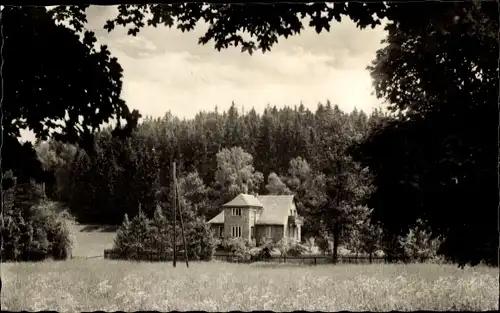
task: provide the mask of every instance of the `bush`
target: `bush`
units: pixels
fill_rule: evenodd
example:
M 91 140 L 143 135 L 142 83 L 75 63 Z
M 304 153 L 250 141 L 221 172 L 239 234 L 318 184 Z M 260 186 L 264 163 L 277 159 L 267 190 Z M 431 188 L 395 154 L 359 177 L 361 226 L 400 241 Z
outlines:
M 238 262 L 248 262 L 252 260 L 257 250 L 255 250 L 255 241 L 242 238 L 231 238 L 227 239 L 222 239 L 221 244 L 222 249 L 233 254 Z
M 203 218 L 197 217 L 187 225 L 186 238 L 188 250 L 188 255 L 190 259 L 208 261 L 212 260 L 215 250 L 217 246 L 217 239 L 215 239 L 209 225 L 205 222 Z
M 75 241 L 73 234 L 71 232 L 71 225 L 75 221 L 57 202 L 46 201 L 41 197 L 32 193 L 38 193 L 37 188 L 28 184 L 28 187 L 16 185 L 15 180 L 9 189 L 2 191 L 4 200 L 3 212 L 4 226 L 1 231 L 3 243 L 1 253 L 3 261 L 39 261 L 51 258 L 57 260 L 63 260 L 71 257 L 72 251 Z
M 121 258 L 126 259 L 147 259 L 151 254 L 160 255 L 171 255 L 173 251 L 173 225 L 165 217 L 162 212 L 160 207 L 157 207 L 152 220 L 148 219 L 142 210 L 130 221 L 127 215 L 124 216 L 124 220 L 117 233 L 114 243 L 113 251 Z M 189 260 L 211 260 L 218 242 L 214 237 L 209 227 L 202 218 L 197 217 L 193 217 L 184 222 L 184 231 Z M 183 256 L 184 245 L 180 223 L 176 224 L 176 250 L 179 256 Z
M 399 244 L 403 250 L 405 259 L 414 260 L 425 260 L 432 259 L 437 257 L 437 251 L 440 244 L 440 239 L 433 239 L 431 235 L 432 235 L 428 227 L 426 227 L 422 221 L 418 220 L 416 226 L 408 231 L 408 233 L 404 236 L 399 237 L 398 240 Z
M 299 256 L 307 252 L 307 246 L 301 244 L 297 242 L 295 242 L 291 244 L 289 248 L 288 247 L 287 255 L 294 256 Z
M 342 256 L 349 256 L 353 255 L 352 251 L 343 246 L 339 246 L 337 252 L 339 257 Z
M 294 256 L 299 256 L 303 254 L 308 251 L 307 245 L 303 245 L 299 242 L 293 239 L 288 238 L 284 237 L 275 245 L 276 247 L 280 252 L 281 256 L 287 255 Z
M 270 258 L 271 258 L 271 249 L 268 247 L 270 246 L 265 246 L 256 248 L 250 250 L 251 257 L 251 261 L 264 261 Z
M 312 237 L 308 237 L 305 242 L 305 246 L 307 249 L 306 253 L 315 255 L 320 253 L 320 249 L 316 243 L 316 238 Z
M 39 205 L 34 208 L 35 216 L 39 224 L 39 229 L 43 230 L 47 237 L 49 256 L 56 260 L 64 260 L 70 258 L 72 255 L 72 251 L 76 243 L 75 237 L 71 230 L 71 225 L 75 223 L 74 219 L 65 208 L 63 211 L 58 203 L 48 201 Z
M 223 239 L 221 242 L 221 246 L 225 251 L 234 253 L 239 250 L 248 250 L 255 247 L 253 241 L 242 238 L 229 238 L 227 239 Z
M 325 234 L 321 234 L 323 235 L 316 237 L 315 242 L 317 245 L 320 251 L 324 253 L 325 254 L 331 253 L 333 250 L 333 241 L 331 237 Z

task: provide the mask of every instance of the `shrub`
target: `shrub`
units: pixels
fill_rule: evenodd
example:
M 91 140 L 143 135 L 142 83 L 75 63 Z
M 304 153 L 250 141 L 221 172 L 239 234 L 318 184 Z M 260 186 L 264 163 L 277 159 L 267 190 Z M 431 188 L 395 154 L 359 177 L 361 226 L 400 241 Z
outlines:
M 65 211 L 60 210 L 58 203 L 47 201 L 42 201 L 28 207 L 20 207 L 13 201 L 11 196 L 15 196 L 15 192 L 9 195 L 12 190 L 3 194 L 7 201 L 4 204 L 4 226 L 2 232 L 3 247 L 0 253 L 4 261 L 40 261 L 48 258 L 52 258 L 56 260 L 70 259 L 75 241 L 73 234 L 71 232 L 71 225 L 74 221 L 72 217 Z
M 71 257 L 71 251 L 75 243 L 74 237 L 71 232 L 71 225 L 75 220 L 56 202 L 46 201 L 41 186 L 36 184 L 32 181 L 24 184 L 18 184 L 11 171 L 7 171 L 3 176 L 4 180 L 2 184 L 3 212 L 4 225 L 1 230 L 2 236 L 2 248 L 0 253 L 4 261 L 37 261 L 49 258 L 58 259 L 65 259 Z
M 321 234 L 323 235 L 316 237 L 315 241 L 320 251 L 321 251 L 325 254 L 330 253 L 333 251 L 333 242 L 331 237 L 325 234 Z
M 303 245 L 302 244 L 297 242 L 293 242 L 289 247 L 287 253 L 287 255 L 294 256 L 299 256 L 307 252 L 307 246 Z
M 71 226 L 75 221 L 66 209 L 62 210 L 59 203 L 49 201 L 45 201 L 39 205 L 34 207 L 34 217 L 36 220 L 34 225 L 39 225 L 34 230 L 38 229 L 38 235 L 41 240 L 42 245 L 48 244 L 48 252 L 51 257 L 56 260 L 64 260 L 70 258 L 72 255 L 72 250 L 76 242 L 74 234 L 71 231 Z M 42 236 L 46 234 L 46 239 Z
M 160 207 L 157 207 L 152 220 L 148 219 L 146 215 L 140 209 L 138 214 L 130 222 L 126 214 L 122 224 L 117 233 L 114 243 L 113 251 L 121 258 L 126 259 L 143 259 L 152 254 L 159 255 L 170 255 L 173 251 L 173 225 L 165 217 L 162 212 Z M 184 231 L 189 259 L 196 260 L 211 260 L 218 242 L 214 237 L 209 227 L 202 218 L 196 217 L 192 217 L 184 222 Z M 180 223 L 176 224 L 176 249 L 178 255 L 182 255 L 184 250 L 184 245 Z
M 316 241 L 315 237 L 308 237 L 305 242 L 305 246 L 307 249 L 306 253 L 311 254 L 319 254 L 320 250 L 320 249 L 316 243 Z
M 190 259 L 208 261 L 212 259 L 217 245 L 217 241 L 214 237 L 209 225 L 205 222 L 203 218 L 198 217 L 186 225 L 186 238 L 188 249 L 188 255 Z
M 251 260 L 253 255 L 251 251 L 255 246 L 255 243 L 251 240 L 240 238 L 230 238 L 222 240 L 221 245 L 224 250 L 231 253 L 235 256 L 237 261 L 243 262 L 247 262 Z
M 440 243 L 439 239 L 432 239 L 430 230 L 426 227 L 422 221 L 418 220 L 417 224 L 414 228 L 410 229 L 406 235 L 398 238 L 399 245 L 403 248 L 405 259 L 416 260 L 424 260 L 436 258 L 438 248 Z
M 272 254 L 271 255 L 272 249 L 268 246 L 260 246 L 262 247 L 257 247 L 250 249 L 250 260 L 254 262 L 259 261 L 264 261 L 270 258 L 271 258 Z
M 349 256 L 353 254 L 352 251 L 343 246 L 339 246 L 337 253 L 338 253 L 338 256 Z
M 281 255 L 282 256 L 287 254 L 292 244 L 292 242 L 289 238 L 285 237 L 284 237 L 276 243 L 276 247 L 279 251 Z

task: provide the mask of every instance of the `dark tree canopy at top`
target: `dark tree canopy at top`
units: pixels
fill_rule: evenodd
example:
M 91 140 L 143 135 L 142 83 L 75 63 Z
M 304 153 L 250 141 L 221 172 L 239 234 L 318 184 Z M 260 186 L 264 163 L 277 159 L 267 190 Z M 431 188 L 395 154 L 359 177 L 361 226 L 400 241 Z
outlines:
M 136 111 L 130 112 L 121 97 L 123 71 L 116 58 L 112 58 L 106 46 L 96 47 L 96 38 L 92 32 L 82 32 L 81 27 L 73 30 L 63 25 L 57 25 L 50 11 L 43 7 L 18 7 L 6 6 L 1 13 L 3 35 L 1 39 L 3 63 L 2 74 L 3 83 L 1 87 L 3 116 L 2 127 L 3 134 L 2 165 L 3 170 L 13 169 L 19 179 L 26 179 L 30 176 L 36 176 L 37 160 L 30 156 L 30 144 L 20 145 L 18 138 L 22 129 L 28 129 L 34 132 L 36 139 L 45 140 L 50 137 L 64 142 L 77 143 L 87 151 L 93 151 L 93 135 L 105 123 L 113 119 L 125 119 L 132 127 L 140 116 Z M 78 17 L 77 9 L 72 15 Z M 116 131 L 123 130 L 120 125 Z M 59 132 L 50 133 L 55 130 Z
M 173 27 L 174 25 L 183 32 L 193 30 L 198 23 L 203 22 L 209 24 L 208 30 L 199 40 L 199 44 L 206 44 L 213 40 L 215 49 L 219 50 L 234 46 L 241 46 L 242 52 L 251 53 L 255 50 L 270 51 L 273 45 L 280 39 L 299 34 L 305 26 L 313 27 L 318 33 L 324 30 L 329 31 L 331 23 L 335 21 L 340 22 L 343 16 L 349 18 L 360 28 L 375 27 L 381 24 L 381 20 L 385 18 L 398 24 L 400 28 L 409 29 L 421 28 L 428 20 L 444 25 L 454 20 L 454 10 L 463 4 L 456 2 L 436 2 L 432 1 L 412 2 L 385 2 L 367 1 L 363 2 L 301 3 L 257 3 L 223 4 L 194 3 L 118 5 L 119 14 L 107 22 L 105 28 L 111 31 L 117 26 L 124 26 L 128 28 L 128 34 L 135 35 L 145 26 L 163 26 Z M 58 13 L 61 18 L 69 18 L 80 24 L 85 16 L 84 12 L 87 6 L 77 7 L 58 7 Z M 245 39 L 241 33 L 251 34 L 252 39 Z M 310 22 L 304 26 L 306 19 Z
M 59 139 L 75 142 L 80 138 L 86 138 L 112 117 L 127 116 L 128 108 L 120 97 L 122 85 L 121 79 L 123 71 L 116 58 L 112 58 L 106 46 L 102 46 L 100 50 L 93 48 L 96 40 L 92 32 L 84 32 L 83 44 L 79 39 L 78 34 L 64 26 L 56 24 L 44 7 L 5 7 L 2 14 L 3 36 L 0 43 L 4 45 L 3 52 L 4 61 L 3 74 L 5 92 L 3 96 L 4 124 L 4 134 L 11 136 L 19 136 L 19 129 L 31 128 L 38 139 L 46 140 L 50 130 L 59 128 L 63 131 L 55 136 Z M 60 124 L 64 119 L 66 125 Z

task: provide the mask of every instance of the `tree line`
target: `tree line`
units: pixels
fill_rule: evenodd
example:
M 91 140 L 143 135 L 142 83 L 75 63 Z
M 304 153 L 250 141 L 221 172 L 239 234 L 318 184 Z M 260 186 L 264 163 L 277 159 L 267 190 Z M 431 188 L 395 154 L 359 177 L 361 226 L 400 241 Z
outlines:
M 340 231 L 340 224 L 348 226 L 359 214 L 354 212 L 372 189 L 368 169 L 363 167 L 350 156 L 348 148 L 366 138 L 368 130 L 387 117 L 377 109 L 369 116 L 361 111 L 344 112 L 328 102 L 318 106 L 314 113 L 302 106 L 278 108 L 268 106 L 261 115 L 253 109 L 242 114 L 234 103 L 227 112 L 200 112 L 194 119 L 181 120 L 168 113 L 162 118 L 145 118 L 129 138 L 121 139 L 112 136 L 109 128 L 96 135 L 94 154 L 89 154 L 83 149 L 56 141 L 40 142 L 36 145 L 37 153 L 46 170 L 54 173 L 55 180 L 45 185 L 48 196 L 55 201 L 64 202 L 81 222 L 101 224 L 120 224 L 125 213 L 133 219 L 140 207 L 150 217 L 161 202 L 170 207 L 171 190 L 171 162 L 175 161 L 178 167 L 180 193 L 184 202 L 183 207 L 208 220 L 220 212 L 220 206 L 240 193 L 267 194 L 296 194 L 299 213 L 305 217 L 305 231 L 315 236 L 319 229 Z

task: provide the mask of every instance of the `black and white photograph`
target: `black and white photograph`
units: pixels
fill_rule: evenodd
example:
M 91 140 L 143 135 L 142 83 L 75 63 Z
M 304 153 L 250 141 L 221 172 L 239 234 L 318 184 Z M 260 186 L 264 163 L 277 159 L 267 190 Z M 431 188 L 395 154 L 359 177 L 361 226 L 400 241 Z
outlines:
M 499 177 L 500 55 L 500 0 L 279 2 L 275 1 L 149 2 L 138 3 L 54 1 L 4 3 L 0 6 L 1 236 L 1 311 L 133 311 L 280 312 L 303 311 L 499 311 L 500 181 Z

